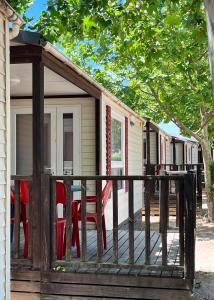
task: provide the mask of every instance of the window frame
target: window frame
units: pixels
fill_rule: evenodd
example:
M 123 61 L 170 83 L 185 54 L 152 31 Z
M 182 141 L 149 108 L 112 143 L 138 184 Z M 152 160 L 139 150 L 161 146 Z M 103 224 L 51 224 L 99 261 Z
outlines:
M 113 111 L 112 110 L 111 116 L 111 120 L 115 119 L 121 123 L 121 146 L 122 160 L 120 161 L 113 161 L 111 158 L 111 169 L 122 169 L 122 173 L 124 174 L 125 166 L 125 115 L 122 115 L 117 112 Z M 120 181 L 122 182 L 122 186 L 118 191 L 120 194 L 121 192 L 123 193 L 125 189 L 125 183 L 124 181 Z
M 112 121 L 114 119 L 120 122 L 121 124 L 121 146 L 122 160 L 120 161 L 113 161 L 111 158 L 111 168 L 123 168 L 124 170 L 125 154 L 125 116 L 123 115 L 121 115 L 113 111 L 112 112 L 111 117 Z M 111 129 L 112 131 L 112 128 Z

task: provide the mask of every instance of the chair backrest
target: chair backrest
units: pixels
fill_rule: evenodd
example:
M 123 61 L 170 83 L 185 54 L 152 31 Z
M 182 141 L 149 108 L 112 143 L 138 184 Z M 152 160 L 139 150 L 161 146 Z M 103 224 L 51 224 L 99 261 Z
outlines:
M 109 199 L 110 199 L 110 195 L 112 186 L 112 181 L 109 180 L 109 182 L 108 180 L 103 190 L 102 191 L 102 209 L 104 210 L 106 206 Z
M 20 202 L 26 205 L 27 204 L 29 203 L 29 181 L 27 180 L 20 180 Z
M 64 183 L 57 181 L 56 182 L 56 204 L 61 204 L 66 205 L 66 188 Z

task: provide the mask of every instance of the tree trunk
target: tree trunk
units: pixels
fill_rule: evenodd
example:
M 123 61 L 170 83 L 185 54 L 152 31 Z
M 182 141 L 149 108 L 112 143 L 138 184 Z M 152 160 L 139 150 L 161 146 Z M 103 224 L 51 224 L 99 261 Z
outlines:
M 204 165 L 204 171 L 205 185 L 205 189 L 207 196 L 208 214 L 208 218 L 210 221 L 214 221 L 214 201 L 212 193 L 211 182 L 211 173 L 210 169 L 211 155 L 211 149 L 209 140 L 208 135 L 208 129 L 206 125 L 203 130 L 203 134 L 204 138 L 201 144 L 202 148 L 203 157 Z

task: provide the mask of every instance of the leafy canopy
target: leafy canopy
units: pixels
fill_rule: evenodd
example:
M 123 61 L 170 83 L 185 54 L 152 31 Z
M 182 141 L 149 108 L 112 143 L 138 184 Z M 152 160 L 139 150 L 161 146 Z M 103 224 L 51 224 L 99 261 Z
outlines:
M 176 1 L 162 0 L 143 1 L 139 0 L 48 0 L 47 5 L 47 10 L 42 12 L 39 20 L 33 28 L 41 32 L 47 39 L 63 47 L 72 60 L 88 71 L 97 80 L 114 93 L 128 105 L 141 114 L 149 116 L 158 122 L 163 119 L 168 122 L 171 118 L 187 135 L 197 131 L 202 136 L 201 127 L 208 123 L 211 138 L 214 134 L 214 124 L 212 116 L 213 112 L 213 102 L 211 94 L 211 83 L 208 62 L 206 25 L 204 9 L 201 0 L 180 0 Z

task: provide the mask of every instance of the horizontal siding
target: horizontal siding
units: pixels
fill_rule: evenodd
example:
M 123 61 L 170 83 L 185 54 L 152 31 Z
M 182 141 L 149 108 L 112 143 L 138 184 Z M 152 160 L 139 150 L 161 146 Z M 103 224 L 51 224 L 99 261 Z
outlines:
M 6 82 L 5 84 L 6 79 L 5 75 L 6 63 L 5 65 L 6 60 L 5 45 L 5 21 L 0 13 L 0 300 L 5 299 L 6 291 L 6 283 L 5 285 L 6 277 L 6 255 L 10 255 L 10 253 L 5 254 L 6 250 L 6 170 L 6 137 L 5 139 L 6 133 L 5 129 L 6 127 L 6 117 L 5 119 L 6 111 L 6 106 L 5 97 L 6 95 L 5 90 Z
M 157 147 L 156 149 L 157 145 L 156 147 L 157 141 L 156 132 L 150 132 L 150 160 L 151 164 L 156 164 L 157 162 Z
M 143 171 L 142 160 L 142 130 L 143 130 L 140 122 L 136 118 L 134 127 L 130 125 L 128 120 L 128 175 L 141 175 Z M 106 140 L 105 136 L 106 128 L 106 105 L 111 106 L 112 114 L 116 113 L 117 115 L 121 116 L 124 121 L 124 129 L 125 127 L 125 117 L 130 118 L 130 113 L 128 113 L 118 105 L 114 103 L 105 96 L 103 96 L 102 111 L 102 156 L 103 154 L 102 163 L 102 173 L 106 175 Z M 119 224 L 128 218 L 128 193 L 124 189 L 118 191 L 118 220 Z M 142 197 L 142 183 L 138 182 L 134 182 L 134 210 L 136 211 L 142 207 L 143 200 Z M 113 225 L 113 215 L 112 200 L 111 198 L 107 205 L 106 210 L 106 225 L 107 229 L 112 229 Z M 124 162 L 124 171 L 125 169 L 125 160 Z
M 198 164 L 198 145 L 194 144 L 196 145 L 193 145 L 192 154 L 192 163 L 194 164 Z

